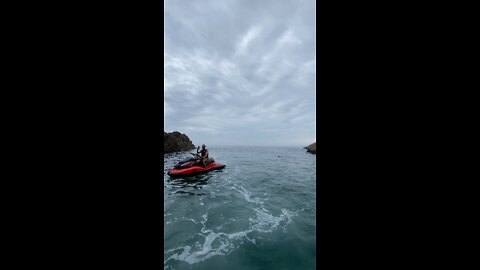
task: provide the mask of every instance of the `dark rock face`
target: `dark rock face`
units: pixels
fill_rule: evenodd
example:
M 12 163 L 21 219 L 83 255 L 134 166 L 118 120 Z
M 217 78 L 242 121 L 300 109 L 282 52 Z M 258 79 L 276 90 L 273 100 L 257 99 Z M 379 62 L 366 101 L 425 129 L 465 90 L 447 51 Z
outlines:
M 180 133 L 176 131 L 171 133 L 168 133 L 164 131 L 164 153 L 168 153 L 180 151 L 184 151 L 188 150 L 195 149 L 195 147 L 192 142 L 188 137 L 187 135 L 183 134 Z
M 307 152 L 314 154 L 316 154 L 316 142 L 315 142 L 303 148 L 307 149 Z

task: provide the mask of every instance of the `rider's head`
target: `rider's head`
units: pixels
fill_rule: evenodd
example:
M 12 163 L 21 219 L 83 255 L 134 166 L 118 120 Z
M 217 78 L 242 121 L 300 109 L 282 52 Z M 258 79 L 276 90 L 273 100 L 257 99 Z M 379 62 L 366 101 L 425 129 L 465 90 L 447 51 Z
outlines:
M 205 144 L 202 144 L 202 149 L 205 149 L 206 148 Z

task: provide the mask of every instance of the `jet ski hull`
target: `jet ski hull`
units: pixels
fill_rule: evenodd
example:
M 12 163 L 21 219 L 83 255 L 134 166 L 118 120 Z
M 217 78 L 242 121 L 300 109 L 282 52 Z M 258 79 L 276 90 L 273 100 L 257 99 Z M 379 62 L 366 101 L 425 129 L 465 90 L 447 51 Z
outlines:
M 195 175 L 215 170 L 223 169 L 226 165 L 215 162 L 211 162 L 205 167 L 197 165 L 186 168 L 180 168 L 168 170 L 167 174 L 172 177 L 178 177 Z

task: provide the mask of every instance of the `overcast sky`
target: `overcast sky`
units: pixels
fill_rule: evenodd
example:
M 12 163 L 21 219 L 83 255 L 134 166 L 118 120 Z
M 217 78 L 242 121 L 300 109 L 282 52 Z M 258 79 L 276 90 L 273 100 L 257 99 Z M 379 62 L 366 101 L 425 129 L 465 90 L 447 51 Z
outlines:
M 219 0 L 215 1 L 165 0 L 164 6 L 164 129 L 168 132 L 177 131 L 187 134 L 195 145 L 277 145 L 304 146 L 316 141 L 316 106 L 315 102 L 316 94 L 316 5 L 314 0 Z

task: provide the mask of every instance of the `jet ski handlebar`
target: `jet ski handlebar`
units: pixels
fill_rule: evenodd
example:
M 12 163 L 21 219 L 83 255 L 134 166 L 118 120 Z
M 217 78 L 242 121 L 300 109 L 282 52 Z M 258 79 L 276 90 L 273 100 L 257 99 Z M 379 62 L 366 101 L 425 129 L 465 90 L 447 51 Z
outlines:
M 198 158 L 201 158 L 200 154 L 193 153 L 189 153 Z

